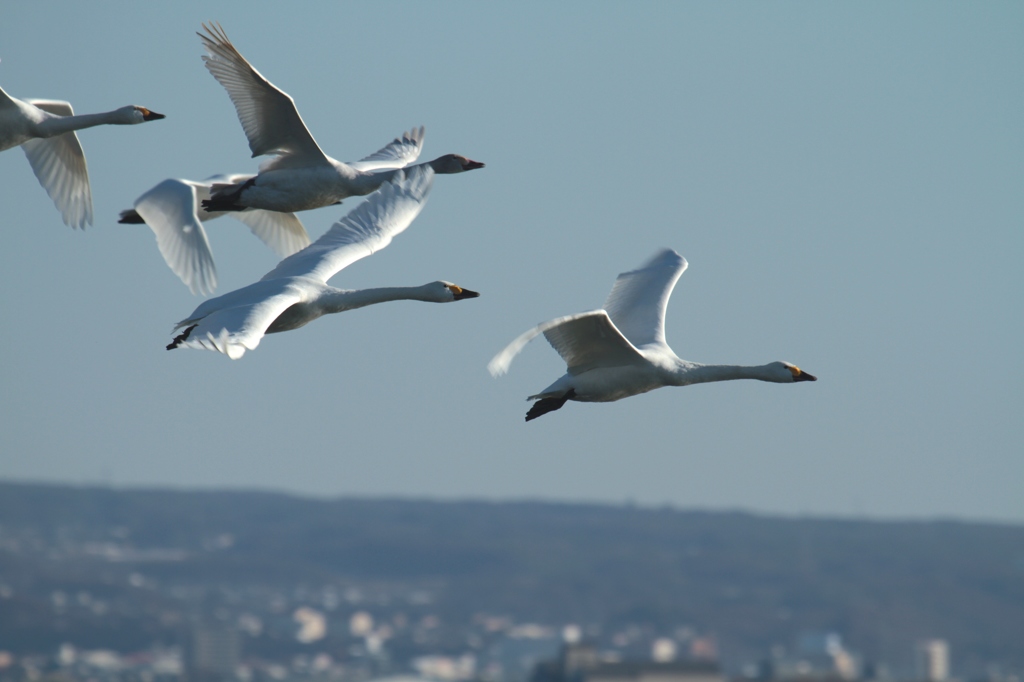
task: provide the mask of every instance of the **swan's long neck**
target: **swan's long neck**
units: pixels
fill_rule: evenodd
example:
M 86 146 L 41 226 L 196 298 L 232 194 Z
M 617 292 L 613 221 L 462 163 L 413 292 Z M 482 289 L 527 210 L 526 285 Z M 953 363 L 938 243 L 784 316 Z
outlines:
M 392 180 L 399 169 L 370 172 L 356 172 L 355 175 L 347 180 L 355 196 L 363 196 L 373 192 L 380 188 L 383 184 Z
M 285 310 L 268 326 L 266 333 L 270 334 L 297 329 L 324 315 L 342 312 L 374 304 L 398 300 L 412 300 L 437 301 L 428 295 L 426 286 L 419 287 L 393 287 L 358 290 L 342 290 L 329 287 L 312 301 L 296 303 Z
M 368 194 L 377 190 L 385 183 L 392 182 L 397 174 L 404 171 L 408 173 L 411 169 L 429 165 L 436 172 L 443 173 L 452 171 L 439 170 L 435 165 L 439 160 L 435 160 L 412 165 L 404 168 L 366 172 L 357 172 L 354 177 L 348 179 L 350 186 L 355 189 L 355 194 L 360 195 Z
M 335 313 L 384 302 L 400 300 L 414 300 L 429 301 L 425 287 L 383 287 L 349 291 L 337 290 L 326 293 L 320 298 L 319 302 L 324 314 Z
M 680 385 L 746 379 L 752 379 L 764 381 L 775 381 L 774 374 L 769 372 L 769 365 L 755 366 L 723 365 L 705 365 L 682 361 L 675 373 Z
M 39 123 L 37 127 L 40 134 L 45 137 L 51 137 L 86 128 L 107 124 L 125 124 L 123 117 L 116 111 L 99 113 L 65 116 L 53 116 Z

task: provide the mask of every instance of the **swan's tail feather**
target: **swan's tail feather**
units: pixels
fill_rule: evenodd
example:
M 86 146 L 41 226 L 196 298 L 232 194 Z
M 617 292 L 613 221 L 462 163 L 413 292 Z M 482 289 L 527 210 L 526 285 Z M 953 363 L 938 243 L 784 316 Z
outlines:
M 543 398 L 534 403 L 526 414 L 525 421 L 530 421 L 550 412 L 560 409 L 567 401 L 575 396 L 575 390 L 571 389 L 560 397 L 550 398 Z
M 184 329 L 184 331 L 173 339 L 171 343 L 166 346 L 166 350 L 172 350 L 178 347 L 186 341 L 192 331 L 197 326 L 198 322 Z

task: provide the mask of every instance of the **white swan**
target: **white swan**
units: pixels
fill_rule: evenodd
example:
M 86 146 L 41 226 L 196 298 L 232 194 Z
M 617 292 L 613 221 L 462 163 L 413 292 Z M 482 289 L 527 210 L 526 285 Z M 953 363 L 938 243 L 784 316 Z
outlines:
M 141 196 L 134 202 L 134 208 L 122 211 L 118 222 L 126 224 L 147 224 L 155 234 L 159 250 L 170 268 L 194 294 L 209 295 L 217 288 L 217 276 L 212 251 L 202 223 L 223 216 L 226 212 L 210 212 L 201 207 L 201 202 L 210 198 L 212 187 L 243 183 L 254 176 L 250 175 L 216 175 L 202 182 L 180 179 L 166 179 Z M 249 227 L 253 233 L 283 258 L 308 246 L 310 242 L 307 232 L 295 214 L 247 208 L 245 211 L 229 213 Z M 403 167 L 419 156 L 425 130 L 421 127 L 407 132 L 376 152 L 350 165 L 367 171 Z
M 739 379 L 751 379 L 779 383 L 816 381 L 816 377 L 785 361 L 759 366 L 706 365 L 680 359 L 666 343 L 664 323 L 668 300 L 678 279 L 687 267 L 686 259 L 666 248 L 639 269 L 619 275 L 602 309 L 558 318 L 537 326 L 517 338 L 491 360 L 487 367 L 494 377 L 506 373 L 513 359 L 531 339 L 542 333 L 566 362 L 568 372 L 541 392 L 527 399 L 538 399 L 525 416 L 528 421 L 560 408 L 569 400 L 592 402 L 614 401 L 663 387 Z
M 99 125 L 110 124 L 128 125 L 166 118 L 141 106 L 128 106 L 104 113 L 75 115 L 70 104 L 64 101 L 32 99 L 20 100 L 10 96 L 0 88 L 0 151 L 21 145 L 37 178 L 61 213 L 64 223 L 75 228 L 83 228 L 92 223 L 93 215 L 91 192 L 85 156 L 75 131 Z
M 367 200 L 339 221 L 326 233 L 307 248 L 283 260 L 258 282 L 204 302 L 188 317 L 174 327 L 184 330 L 167 346 L 168 351 L 181 346 L 221 351 L 233 359 L 240 358 L 246 350 L 255 349 L 264 335 L 298 328 L 325 314 L 341 312 L 373 304 L 396 300 L 416 300 L 432 302 L 448 302 L 477 297 L 477 293 L 442 280 L 417 287 L 396 287 L 345 291 L 325 284 L 329 278 L 350 264 L 387 246 L 394 236 L 405 230 L 422 209 L 433 180 L 433 171 L 428 167 L 415 167 L 407 171 L 401 171 Z
M 143 194 L 134 203 L 134 208 L 122 211 L 118 222 L 125 224 L 147 224 L 154 232 L 160 252 L 168 266 L 194 294 L 209 295 L 217 288 L 217 276 L 212 251 L 202 223 L 223 216 L 225 212 L 209 212 L 199 206 L 201 201 L 209 198 L 212 185 L 245 180 L 253 176 L 237 175 L 215 175 L 202 182 L 180 179 L 166 179 Z M 252 232 L 280 256 L 286 257 L 310 245 L 310 239 L 303 225 L 294 213 L 285 213 L 255 209 L 229 214 L 248 226 Z
M 253 157 L 268 154 L 276 156 L 262 164 L 256 177 L 240 184 L 214 188 L 214 195 L 202 205 L 210 211 L 228 211 L 255 208 L 287 212 L 296 212 L 334 204 L 350 196 L 367 195 L 392 178 L 396 170 L 366 169 L 340 162 L 324 154 L 304 124 L 291 97 L 266 80 L 236 49 L 220 26 L 202 24 L 208 35 L 199 34 L 208 53 L 203 56 L 206 67 L 228 92 L 248 140 Z M 426 163 L 437 173 L 459 173 L 483 167 L 483 164 L 452 153 Z

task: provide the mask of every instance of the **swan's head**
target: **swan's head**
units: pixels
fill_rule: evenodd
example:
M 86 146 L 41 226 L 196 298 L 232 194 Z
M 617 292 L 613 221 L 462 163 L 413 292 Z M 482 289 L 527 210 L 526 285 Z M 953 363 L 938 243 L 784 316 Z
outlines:
M 468 290 L 450 282 L 440 280 L 424 285 L 427 296 L 425 300 L 436 302 L 450 302 L 479 297 L 479 293 L 474 291 Z
M 428 163 L 437 174 L 450 174 L 459 173 L 484 167 L 483 163 L 474 161 L 460 155 L 454 154 L 447 154 Z
M 780 361 L 771 363 L 767 366 L 771 373 L 770 381 L 774 381 L 778 383 L 790 383 L 808 381 L 817 381 L 816 377 L 802 370 L 797 366 L 787 362 Z
M 139 124 L 144 122 L 163 119 L 165 115 L 154 112 L 144 107 L 132 105 L 118 109 L 117 112 L 126 124 Z

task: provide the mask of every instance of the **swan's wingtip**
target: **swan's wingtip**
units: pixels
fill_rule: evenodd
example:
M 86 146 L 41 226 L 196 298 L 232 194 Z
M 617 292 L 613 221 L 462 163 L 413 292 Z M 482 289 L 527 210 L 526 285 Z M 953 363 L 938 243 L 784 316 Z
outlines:
M 247 350 L 247 346 L 231 337 L 231 335 L 226 328 L 222 328 L 220 334 L 215 337 L 212 332 L 207 332 L 207 338 L 211 342 L 214 349 L 226 355 L 232 360 L 236 360 L 241 358 Z
M 494 358 L 488 363 L 487 368 L 488 371 L 493 378 L 497 378 L 508 373 L 510 363 L 500 356 Z

